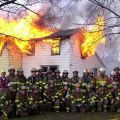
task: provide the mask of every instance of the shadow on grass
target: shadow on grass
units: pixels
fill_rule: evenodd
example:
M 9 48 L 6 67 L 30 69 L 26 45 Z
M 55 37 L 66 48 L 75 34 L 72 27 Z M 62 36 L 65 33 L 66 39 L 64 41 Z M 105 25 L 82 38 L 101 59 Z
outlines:
M 101 112 L 97 113 L 99 112 L 91 113 L 92 112 L 84 113 L 67 113 L 63 112 L 59 113 L 50 112 L 46 112 L 41 115 L 31 116 L 23 118 L 19 118 L 11 119 L 12 120 L 120 120 L 120 114 L 118 113 L 99 113 Z

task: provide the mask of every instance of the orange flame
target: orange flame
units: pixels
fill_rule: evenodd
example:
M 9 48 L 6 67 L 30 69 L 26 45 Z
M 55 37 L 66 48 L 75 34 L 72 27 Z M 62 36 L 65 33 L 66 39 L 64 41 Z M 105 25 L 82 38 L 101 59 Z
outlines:
M 37 21 L 40 25 L 41 20 L 43 22 L 42 19 L 43 18 L 39 18 L 35 15 L 31 15 L 33 14 L 29 15 L 24 19 L 24 18 L 16 20 L 11 20 L 9 23 L 6 19 L 0 18 L 0 35 L 1 33 L 0 42 L 0 54 L 4 46 L 7 41 L 12 43 L 16 44 L 16 45 L 21 51 L 22 52 L 26 53 L 30 53 L 30 51 L 32 48 L 31 44 L 30 44 L 29 40 L 33 38 L 38 38 L 47 36 L 51 34 L 52 33 L 52 29 L 51 31 L 47 26 L 44 25 L 46 24 L 42 23 L 44 26 L 42 26 L 42 25 L 38 27 L 38 25 L 36 25 Z M 7 38 L 6 36 L 7 34 Z
M 103 16 L 99 16 L 96 22 L 96 26 L 95 24 L 90 30 L 84 29 L 83 36 L 84 34 L 83 42 L 81 46 L 81 54 L 83 58 L 90 56 L 95 54 L 98 44 L 103 43 L 105 43 L 104 29 L 105 23 L 104 18 Z

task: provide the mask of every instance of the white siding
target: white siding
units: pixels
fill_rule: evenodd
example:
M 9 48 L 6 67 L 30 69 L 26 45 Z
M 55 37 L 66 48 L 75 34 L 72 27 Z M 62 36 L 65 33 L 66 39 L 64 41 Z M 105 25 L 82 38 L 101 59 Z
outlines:
M 0 57 L 0 73 L 3 69 L 4 70 L 7 72 L 8 71 L 9 63 L 9 59 L 8 50 L 6 46 L 5 46 Z
M 9 50 L 10 48 L 9 53 L 9 67 L 11 67 L 11 66 L 15 68 L 17 71 L 17 69 L 22 67 L 22 55 L 20 50 L 13 44 L 9 46 Z
M 61 51 L 60 55 L 55 55 L 51 56 L 51 47 L 50 43 L 46 43 L 41 41 L 41 42 L 36 43 L 35 50 L 35 55 L 31 56 L 29 56 L 23 55 L 22 60 L 22 66 L 24 69 L 26 77 L 27 76 L 31 75 L 30 74 L 30 70 L 35 67 L 35 68 L 39 69 L 37 68 L 40 68 L 40 65 L 59 65 L 59 68 L 61 72 L 64 70 L 64 69 L 69 71 L 70 61 L 70 46 L 68 41 L 66 40 L 64 41 L 62 41 L 61 44 Z
M 3 47 L 2 55 L 0 57 L 0 72 L 2 70 L 6 70 L 4 71 L 8 72 L 8 68 L 12 66 L 13 67 L 16 69 L 20 68 L 22 63 L 21 54 L 20 50 L 15 46 L 11 44 L 7 44 L 7 46 L 5 45 L 4 49 Z
M 89 57 L 85 59 L 81 59 L 80 47 L 80 43 L 79 39 L 72 38 L 70 42 L 71 44 L 71 52 L 69 53 L 71 53 L 70 57 L 71 55 L 70 60 L 70 77 L 72 74 L 73 69 L 75 69 L 79 71 L 79 75 L 81 76 L 83 72 L 84 69 L 97 68 L 99 68 L 104 65 L 100 62 L 100 61 L 96 55 Z

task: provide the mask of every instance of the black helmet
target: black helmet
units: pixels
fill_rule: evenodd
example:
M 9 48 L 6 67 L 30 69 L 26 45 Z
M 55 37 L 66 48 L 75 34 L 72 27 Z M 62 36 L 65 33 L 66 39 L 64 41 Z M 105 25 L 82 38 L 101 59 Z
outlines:
M 119 67 L 115 67 L 114 70 L 120 70 L 120 68 Z
M 61 70 L 57 69 L 56 68 L 55 73 L 60 73 L 60 71 Z
M 39 71 L 37 72 L 43 72 L 43 69 L 41 68 L 37 70 Z
M 8 72 L 13 71 L 15 71 L 15 68 L 11 67 L 8 69 Z

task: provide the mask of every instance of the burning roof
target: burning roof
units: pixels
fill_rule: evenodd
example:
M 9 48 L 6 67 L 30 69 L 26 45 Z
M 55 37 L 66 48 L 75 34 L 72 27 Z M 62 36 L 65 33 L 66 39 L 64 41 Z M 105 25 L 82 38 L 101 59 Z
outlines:
M 80 29 L 80 28 L 64 30 L 54 30 L 47 27 L 42 18 L 39 18 L 33 15 L 28 15 L 25 20 L 24 18 L 16 20 L 17 21 L 13 20 L 9 22 L 7 20 L 0 18 L 0 52 L 1 52 L 5 44 L 5 43 L 10 42 L 8 43 L 15 44 L 21 51 L 21 52 L 29 54 L 31 53 L 32 47 L 31 41 L 33 41 L 35 42 L 39 40 L 45 40 L 49 39 L 49 41 L 47 42 L 53 43 L 52 41 L 57 38 L 58 39 L 65 39 L 69 38 L 73 35 L 75 35 L 77 39 L 81 41 L 81 54 L 84 58 L 95 54 L 95 52 L 99 43 L 103 43 L 105 42 L 104 31 L 105 22 L 104 21 L 104 17 L 100 16 L 97 18 L 96 23 L 91 29 L 83 28 Z

